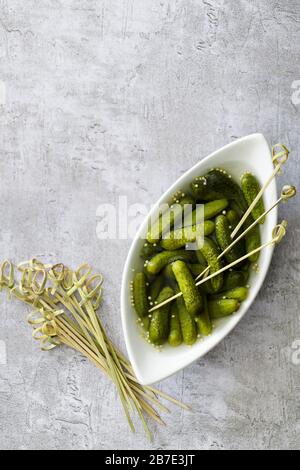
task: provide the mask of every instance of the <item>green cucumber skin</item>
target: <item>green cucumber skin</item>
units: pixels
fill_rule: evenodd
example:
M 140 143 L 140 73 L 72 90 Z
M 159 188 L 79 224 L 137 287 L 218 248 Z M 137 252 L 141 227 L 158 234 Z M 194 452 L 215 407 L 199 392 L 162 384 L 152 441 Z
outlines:
M 226 214 L 227 219 L 232 230 L 236 229 L 235 228 L 238 224 L 240 220 L 240 218 L 237 212 L 233 209 L 229 209 Z
M 208 308 L 208 304 L 206 296 L 204 298 L 204 305 L 203 312 L 195 318 L 196 323 L 197 323 L 199 334 L 205 336 L 209 336 L 212 332 L 213 329 L 212 324 L 210 317 Z
M 243 286 L 247 284 L 249 280 L 251 272 L 250 274 L 250 271 L 251 263 L 249 260 L 247 261 L 240 268 L 242 273 L 243 271 L 245 283 L 243 284 L 239 284 Z
M 261 240 L 260 229 L 259 225 L 255 225 L 245 236 L 246 253 L 250 253 L 261 246 Z M 258 251 L 257 253 L 249 257 L 249 261 L 252 263 L 256 263 L 259 259 L 260 255 Z M 254 222 L 252 216 L 250 215 L 246 221 L 244 225 L 244 229 L 248 227 Z
M 192 184 L 191 189 L 195 198 L 199 200 L 210 201 L 217 199 L 224 198 L 235 201 L 243 212 L 248 208 L 242 191 L 238 184 L 228 174 L 225 170 L 219 169 L 212 169 L 203 177 L 196 178 Z
M 227 218 L 223 215 L 219 215 L 216 219 L 215 223 L 216 227 L 216 238 L 219 246 L 223 252 L 232 242 L 231 234 L 232 232 Z M 246 254 L 243 240 L 241 240 L 228 251 L 224 256 L 228 263 L 232 263 L 242 257 Z
M 173 262 L 172 267 L 176 280 L 183 295 L 183 298 L 188 312 L 193 316 L 199 314 L 203 307 L 203 300 L 201 294 L 199 290 L 196 286 L 192 275 L 187 265 L 183 261 L 180 260 Z
M 232 289 L 222 292 L 222 293 L 211 296 L 210 300 L 211 300 L 232 299 L 237 300 L 240 302 L 242 302 L 246 300 L 248 296 L 249 291 L 247 287 L 239 286 L 241 287 L 236 287 Z
M 244 287 L 247 283 L 248 277 L 246 272 L 240 271 L 231 271 L 230 273 L 229 271 L 225 277 L 223 286 L 222 291 L 226 291 L 239 287 Z
M 159 253 L 163 250 L 162 249 L 159 245 L 154 245 L 149 243 L 146 240 L 141 251 L 141 257 L 145 260 L 146 260 Z
M 177 347 L 182 344 L 182 340 L 183 341 L 181 328 L 179 316 L 178 307 L 176 303 L 174 303 L 171 308 L 170 329 L 170 331 L 168 339 L 168 343 L 173 347 Z
M 203 204 L 203 213 L 200 209 L 198 217 L 197 209 L 192 214 L 192 225 L 196 225 L 202 222 L 204 217 L 204 220 L 208 220 L 213 218 L 223 211 L 227 209 L 229 202 L 227 199 L 218 199 L 205 203 L 207 204 Z M 199 220 L 199 216 L 202 218 L 201 220 Z
M 148 301 L 147 288 L 147 279 L 145 273 L 141 272 L 135 274 L 133 284 L 133 294 L 134 306 L 138 316 L 142 319 L 148 315 L 149 305 Z
M 214 222 L 208 220 L 203 223 L 199 224 L 195 226 L 187 227 L 170 232 L 166 234 L 161 242 L 161 247 L 166 250 L 173 251 L 181 248 L 185 246 L 186 244 L 195 242 L 198 237 L 208 236 L 212 234 L 215 230 L 215 226 Z
M 255 225 L 245 236 L 245 241 L 246 251 L 248 254 L 261 246 L 261 240 L 260 229 L 258 225 Z M 243 190 L 247 196 L 247 202 L 249 206 L 256 196 L 254 194 L 258 194 L 260 186 L 256 179 L 257 186 L 253 193 L 253 186 L 250 191 L 249 186 L 249 180 L 253 181 L 255 177 L 251 178 L 249 172 L 242 177 L 242 184 Z M 256 210 L 249 215 L 243 227 L 245 229 L 252 225 L 254 221 L 253 214 L 258 218 L 262 214 L 264 210 L 264 204 L 261 198 L 260 203 L 257 207 L 256 205 Z M 251 263 L 257 263 L 260 255 L 259 252 L 248 258 Z
M 206 294 L 214 294 L 215 291 L 212 286 L 211 281 L 212 280 L 209 280 L 207 281 L 201 285 L 200 290 L 201 290 Z
M 204 218 L 205 220 L 213 218 L 226 209 L 228 208 L 229 202 L 227 199 L 218 199 L 220 200 L 216 200 L 206 203 L 204 206 Z
M 203 246 L 199 250 L 201 254 L 205 259 L 208 266 L 210 266 L 210 274 L 216 273 L 218 271 L 223 267 L 222 261 L 218 257 L 220 253 L 218 248 L 214 241 L 205 237 Z M 214 293 L 218 292 L 222 289 L 223 283 L 223 274 L 221 273 L 215 277 L 210 280 L 211 286 Z
M 187 264 L 187 265 L 192 274 L 195 278 L 199 276 L 206 268 L 206 266 L 205 265 L 197 264 L 189 264 L 191 263 Z M 163 273 L 164 277 L 169 281 L 176 281 L 176 279 L 172 268 L 172 264 L 169 264 L 164 268 Z
M 195 252 L 198 260 L 199 266 L 202 265 L 204 270 L 198 273 L 197 276 L 203 272 L 207 267 L 207 262 L 205 258 L 202 253 L 199 250 Z M 214 293 L 214 291 L 211 284 L 211 282 L 210 280 L 205 283 L 201 285 L 201 288 L 205 293 L 210 294 Z M 194 265 L 197 266 L 197 264 Z
M 149 330 L 150 324 L 150 320 L 148 316 L 145 316 L 142 320 L 141 325 L 140 323 L 141 327 L 145 330 L 144 331 L 148 332 Z
M 154 279 L 149 288 L 149 296 L 151 297 L 151 301 L 154 302 L 156 301 L 158 296 L 162 289 L 164 285 L 165 280 L 163 276 L 161 275 L 160 275 Z
M 237 201 L 232 200 L 230 203 L 230 209 L 232 209 L 237 215 L 239 219 L 238 222 L 239 222 L 244 214 L 245 210 L 241 209 L 237 203 L 235 202 Z M 245 200 L 245 202 L 247 208 L 247 204 Z
M 186 205 L 194 205 L 195 201 L 194 199 L 188 196 L 185 196 L 176 203 L 170 206 L 168 210 L 164 213 L 158 217 L 157 221 L 150 227 L 147 235 L 147 239 L 150 244 L 154 244 L 159 242 L 164 232 L 171 229 L 178 219 L 178 218 L 182 217 L 183 211 L 183 207 Z
M 241 179 L 242 191 L 249 207 L 255 199 L 259 193 L 261 189 L 261 187 L 257 179 L 253 174 L 249 173 L 245 173 Z M 262 197 L 253 209 L 251 213 L 254 219 L 257 220 L 265 211 L 265 207 L 264 202 Z M 264 224 L 265 220 L 264 216 L 259 222 L 260 224 Z
M 176 252 L 174 251 L 165 251 L 158 254 L 149 260 L 146 267 L 148 274 L 155 275 L 159 273 L 166 265 L 171 263 L 179 259 L 188 262 L 193 262 L 195 256 L 193 252 L 189 252 L 185 250 L 180 250 Z
M 197 338 L 197 329 L 196 324 L 193 317 L 188 312 L 185 305 L 183 298 L 182 297 L 177 299 L 176 303 L 178 308 L 179 318 L 182 333 L 183 341 L 186 345 L 192 345 L 196 342 Z
M 165 343 L 168 339 L 170 329 L 169 328 L 169 321 L 170 303 L 156 310 L 152 313 L 152 317 L 150 322 L 149 331 L 149 341 L 155 345 L 159 346 Z M 159 303 L 163 302 L 169 298 L 173 296 L 174 292 L 170 287 L 165 287 L 158 296 L 157 301 Z
M 191 272 L 194 277 L 196 278 L 201 274 L 207 269 L 207 265 L 205 264 L 190 264 L 192 265 L 188 265 Z M 213 290 L 211 286 L 211 281 L 208 281 L 202 285 L 201 286 L 201 290 L 205 293 L 209 294 L 213 293 Z M 198 250 L 197 255 L 199 252 Z
M 205 269 L 206 269 L 206 265 L 202 264 L 192 264 L 188 266 L 192 274 L 195 278 L 202 274 Z
M 196 252 L 197 259 L 199 264 L 207 266 L 207 262 L 205 258 L 199 250 L 197 251 Z
M 172 267 L 172 264 L 168 264 L 163 270 L 163 274 L 166 280 L 170 282 L 176 281 L 175 275 L 174 275 Z
M 208 305 L 209 313 L 211 319 L 217 319 L 229 316 L 236 312 L 239 308 L 240 304 L 237 300 L 233 299 L 222 299 L 220 300 L 212 300 L 208 301 Z
M 246 253 L 249 253 L 256 249 L 260 247 L 261 245 L 260 227 L 257 225 L 246 234 L 244 238 Z M 243 226 L 243 230 L 245 230 L 254 223 L 254 219 L 250 213 Z M 238 207 L 235 202 L 232 202 L 231 205 L 234 211 L 235 210 L 239 215 L 241 219 L 243 213 Z M 256 263 L 260 257 L 259 252 L 249 258 L 250 263 Z

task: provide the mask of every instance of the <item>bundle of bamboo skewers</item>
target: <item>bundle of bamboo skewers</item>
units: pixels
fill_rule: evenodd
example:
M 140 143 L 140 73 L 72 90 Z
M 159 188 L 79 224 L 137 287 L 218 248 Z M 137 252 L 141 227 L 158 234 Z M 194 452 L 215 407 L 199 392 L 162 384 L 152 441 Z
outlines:
M 31 306 L 34 310 L 28 317 L 28 322 L 33 328 L 33 338 L 39 341 L 42 351 L 49 351 L 62 343 L 78 351 L 89 359 L 94 365 L 111 378 L 118 391 L 125 413 L 132 431 L 135 430 L 131 415 L 135 409 L 140 417 L 147 434 L 151 439 L 151 434 L 146 421 L 146 417 L 151 418 L 160 424 L 164 424 L 156 408 L 164 412 L 170 411 L 157 399 L 160 397 L 184 409 L 188 407 L 164 393 L 151 387 L 144 387 L 138 383 L 130 364 L 123 354 L 115 347 L 106 333 L 100 318 L 97 312 L 101 304 L 103 279 L 101 274 L 93 275 L 91 267 L 86 263 L 74 271 L 62 264 L 52 265 L 45 265 L 40 261 L 35 259 L 17 266 L 21 276 L 18 283 L 15 278 L 15 269 L 11 261 L 4 261 L 0 266 L 0 287 L 7 290 L 11 296 Z

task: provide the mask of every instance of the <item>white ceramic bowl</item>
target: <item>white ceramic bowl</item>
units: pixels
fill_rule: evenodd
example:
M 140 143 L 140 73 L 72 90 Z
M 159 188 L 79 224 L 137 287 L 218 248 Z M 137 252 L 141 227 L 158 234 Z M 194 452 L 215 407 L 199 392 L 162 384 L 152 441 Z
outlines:
M 142 248 L 147 231 L 148 217 L 142 225 L 139 230 L 129 252 L 123 274 L 121 296 L 121 310 L 124 335 L 129 357 L 138 380 L 145 385 L 157 382 L 173 374 L 206 354 L 228 335 L 244 316 L 256 297 L 266 276 L 271 260 L 273 252 L 272 248 L 265 249 L 261 254 L 259 263 L 260 269 L 258 273 L 252 273 L 249 282 L 251 287 L 248 299 L 242 303 L 239 311 L 232 316 L 218 321 L 212 335 L 196 343 L 192 347 L 184 346 L 173 348 L 167 345 L 159 352 L 146 342 L 142 335 L 136 322 L 137 316 L 130 302 L 130 283 L 134 277 L 133 269 L 142 270 L 143 262 L 140 257 L 140 252 Z M 227 170 L 238 182 L 242 173 L 248 170 L 254 172 L 262 185 L 273 172 L 272 156 L 269 145 L 262 134 L 253 134 L 232 143 L 217 151 L 199 162 L 175 182 L 157 203 L 149 215 L 156 211 L 158 205 L 170 201 L 174 193 L 180 189 L 187 191 L 192 180 L 197 176 L 204 174 L 213 167 L 221 167 Z M 277 211 L 276 209 L 269 214 L 265 223 L 261 229 L 263 243 L 272 238 L 272 230 L 277 223 Z M 276 184 L 274 180 L 265 193 L 264 198 L 266 209 L 277 200 Z

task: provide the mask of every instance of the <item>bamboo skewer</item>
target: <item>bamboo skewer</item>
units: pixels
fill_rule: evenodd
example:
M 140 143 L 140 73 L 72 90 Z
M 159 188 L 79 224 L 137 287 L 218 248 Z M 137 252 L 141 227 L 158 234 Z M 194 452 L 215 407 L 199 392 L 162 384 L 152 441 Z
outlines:
M 218 257 L 219 260 L 224 257 L 226 253 L 227 253 L 248 233 L 266 216 L 273 210 L 282 202 L 287 202 L 291 198 L 293 198 L 296 194 L 296 187 L 287 185 L 282 188 L 281 197 L 266 211 L 258 218 L 241 234 L 235 239 L 233 241 Z M 196 278 L 196 281 L 202 277 L 210 271 L 210 265 Z
M 281 224 L 274 227 L 273 232 L 273 236 L 271 240 L 263 245 L 235 261 L 207 277 L 196 283 L 197 287 L 231 268 L 255 254 L 272 245 L 276 244 L 280 242 L 284 236 L 286 231 L 287 223 L 285 220 Z M 171 297 L 152 308 L 149 312 L 152 312 L 175 300 L 183 295 L 181 291 L 175 295 Z
M 281 166 L 287 162 L 289 154 L 289 150 L 282 144 L 277 144 L 279 145 L 274 146 L 272 150 L 273 156 L 273 163 L 276 165 L 273 172 L 261 189 L 256 197 L 243 216 L 239 223 L 233 231 L 230 237 L 233 239 L 239 231 L 242 226 L 251 213 L 253 209 L 254 209 L 261 198 L 265 191 L 278 173 L 280 172 Z M 279 147 L 284 150 L 275 155 L 275 151 L 277 147 Z
M 285 235 L 287 225 L 287 221 L 282 221 L 282 223 L 276 226 L 273 231 L 273 236 L 271 240 L 265 243 L 258 248 L 249 253 L 221 269 L 217 272 L 210 275 L 195 284 L 199 286 L 211 279 L 235 266 L 241 262 L 247 259 L 253 255 L 262 251 L 263 249 L 273 245 L 279 243 Z

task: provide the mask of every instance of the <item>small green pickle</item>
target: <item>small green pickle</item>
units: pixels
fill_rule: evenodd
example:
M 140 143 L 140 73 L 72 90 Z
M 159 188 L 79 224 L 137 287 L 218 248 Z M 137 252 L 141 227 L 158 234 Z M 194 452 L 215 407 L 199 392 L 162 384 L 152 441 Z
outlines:
M 172 283 L 172 282 L 176 281 L 176 279 L 172 268 L 172 264 L 168 264 L 162 271 L 164 276 L 167 281 Z
M 205 269 L 206 269 L 206 265 L 205 264 L 201 264 L 197 263 L 199 264 L 192 264 L 188 265 L 189 268 L 191 272 L 195 278 L 202 274 Z
M 228 220 L 225 215 L 219 215 L 216 219 L 215 223 L 216 225 L 216 237 L 218 244 L 222 251 L 222 252 L 226 250 L 232 243 L 231 233 L 232 233 Z M 241 240 L 233 246 L 230 250 L 226 252 L 224 256 L 228 263 L 234 262 L 246 254 L 244 242 L 245 241 Z
M 228 208 L 229 202 L 227 199 L 217 199 L 203 204 L 203 212 L 200 210 L 195 210 L 192 214 L 192 225 L 195 225 L 203 222 L 203 218 L 204 216 L 204 220 L 212 219 L 213 218 L 226 209 Z
M 247 172 L 242 176 L 241 180 L 242 190 L 248 206 L 250 206 L 260 192 L 261 188 L 260 184 L 255 176 L 249 172 Z M 253 208 L 252 213 L 254 220 L 257 220 L 265 211 L 265 207 L 263 197 L 259 199 L 259 200 L 255 207 Z M 260 224 L 264 224 L 265 220 L 264 216 L 259 222 Z
M 195 317 L 195 320 L 197 324 L 198 328 L 199 334 L 205 336 L 209 336 L 212 332 L 213 326 L 212 328 L 212 323 L 210 318 L 208 306 L 208 302 L 206 296 L 203 297 L 204 305 L 203 312 L 199 315 Z
M 149 290 L 149 295 L 151 302 L 155 302 L 156 301 L 158 296 L 164 285 L 165 281 L 164 276 L 162 275 L 157 276 L 150 285 Z
M 227 291 L 233 289 L 237 287 L 243 286 L 243 287 L 247 284 L 248 278 L 247 272 L 241 271 L 229 271 L 225 276 L 224 282 L 223 286 L 222 291 Z
M 189 243 L 193 243 L 197 240 L 202 240 L 204 236 L 210 235 L 214 232 L 215 228 L 215 223 L 209 220 L 194 226 L 192 226 L 178 229 L 165 234 L 161 242 L 161 247 L 167 250 L 176 250 L 183 247 Z
M 232 299 L 239 300 L 237 301 L 242 302 L 247 299 L 249 290 L 245 287 L 241 286 L 240 287 L 236 287 L 232 289 L 222 292 L 222 293 L 211 296 L 211 300 Z
M 146 260 L 159 253 L 163 250 L 162 249 L 159 245 L 154 245 L 149 243 L 146 240 L 141 251 L 141 257 Z
M 208 301 L 208 305 L 209 313 L 211 319 L 217 319 L 229 316 L 236 312 L 239 309 L 240 305 L 239 301 L 238 301 L 234 299 L 223 299 L 219 300 L 212 300 Z
M 152 313 L 152 317 L 150 322 L 149 333 L 149 339 L 151 343 L 158 346 L 163 345 L 168 339 L 170 330 L 169 325 L 169 321 L 170 303 L 156 310 Z M 159 303 L 163 302 L 172 296 L 175 292 L 169 287 L 165 287 L 158 296 L 157 301 Z
M 147 291 L 147 279 L 144 272 L 137 272 L 134 278 L 133 285 L 133 296 L 134 306 L 136 311 L 138 315 L 141 319 L 148 315 L 149 305 Z
M 172 267 L 176 280 L 183 295 L 184 302 L 189 313 L 193 316 L 199 314 L 203 307 L 203 302 L 201 294 L 199 290 L 196 286 L 192 275 L 187 265 L 183 261 L 180 260 L 173 262 Z
M 182 339 L 182 334 L 180 322 L 178 308 L 177 303 L 173 303 L 171 309 L 170 327 L 170 331 L 168 339 L 168 343 L 173 347 L 177 347 L 182 344 L 183 338 Z
M 155 275 L 159 273 L 166 265 L 173 262 L 177 260 L 182 260 L 188 262 L 193 262 L 195 259 L 195 253 L 184 250 L 179 250 L 177 251 L 164 251 L 156 255 L 148 261 L 146 261 L 146 267 L 147 273 L 151 275 Z
M 186 345 L 192 345 L 196 342 L 197 338 L 197 329 L 195 321 L 192 315 L 189 314 L 186 308 L 184 301 L 182 297 L 180 297 L 176 301 L 178 309 L 179 317 L 181 328 L 182 333 L 183 341 Z
M 227 219 L 229 223 L 229 226 L 232 231 L 235 229 L 238 224 L 240 220 L 240 218 L 237 212 L 233 209 L 229 209 L 226 214 Z
M 222 261 L 218 257 L 220 253 L 218 248 L 214 241 L 206 237 L 203 245 L 199 250 L 201 254 L 205 259 L 208 266 L 210 266 L 210 274 L 216 273 L 218 271 L 223 267 Z M 220 291 L 223 285 L 223 274 L 221 273 L 215 277 L 210 280 L 213 292 L 217 293 Z
M 245 235 L 245 240 L 246 250 L 248 254 L 250 253 L 261 246 L 260 226 L 256 225 Z M 257 253 L 256 253 L 249 257 L 249 261 L 252 263 L 256 263 L 258 260 L 260 255 L 258 251 Z M 250 215 L 246 221 L 245 220 L 244 228 L 248 227 L 253 223 L 253 219 L 251 215 Z
M 242 190 L 229 174 L 224 169 L 216 168 L 211 170 L 204 176 L 196 178 L 192 184 L 191 187 L 194 197 L 199 200 L 209 201 L 221 198 L 225 198 L 229 200 L 234 200 L 241 210 L 246 211 L 247 207 Z

